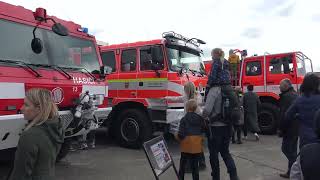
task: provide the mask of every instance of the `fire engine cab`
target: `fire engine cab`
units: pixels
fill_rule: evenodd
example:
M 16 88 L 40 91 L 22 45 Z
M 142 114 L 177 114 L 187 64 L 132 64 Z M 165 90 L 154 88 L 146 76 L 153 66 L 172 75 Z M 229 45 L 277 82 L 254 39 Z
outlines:
M 109 98 L 112 98 L 113 109 L 110 115 L 111 122 L 109 130 L 113 134 L 121 145 L 132 148 L 137 148 L 146 140 L 151 137 L 152 133 L 158 131 L 166 131 L 170 123 L 181 119 L 184 113 L 184 104 L 164 101 L 164 97 L 169 96 L 183 96 L 183 85 L 188 81 L 193 82 L 199 91 L 203 91 L 207 78 L 202 60 L 202 50 L 199 48 L 200 44 L 205 44 L 202 40 L 195 38 L 190 39 L 173 32 L 165 32 L 162 39 L 105 46 L 99 46 L 103 65 L 112 67 L 112 73 L 107 76 L 107 81 L 109 85 Z
M 69 21 L 65 21 L 52 16 L 47 15 L 46 10 L 42 8 L 38 8 L 33 12 L 22 7 L 0 2 L 0 40 L 1 38 L 0 50 L 0 150 L 12 148 L 16 147 L 20 134 L 25 126 L 26 122 L 21 114 L 20 109 L 23 104 L 26 91 L 31 88 L 44 88 L 48 89 L 52 92 L 52 96 L 59 109 L 60 117 L 66 130 L 65 137 L 77 136 L 97 127 L 103 120 L 107 118 L 109 112 L 111 112 L 111 108 L 107 108 L 107 100 L 108 90 L 106 85 L 101 61 L 96 43 L 95 38 L 87 33 L 87 28 L 84 28 L 79 25 Z M 80 95 L 88 95 L 87 101 L 90 105 L 88 109 L 83 108 L 81 99 L 76 105 L 75 101 L 79 99 Z M 85 124 L 88 120 L 92 121 L 91 126 L 87 129 Z M 77 122 L 74 122 L 74 114 L 77 114 Z M 70 112 L 73 108 L 76 112 Z
M 279 110 L 278 103 L 280 91 L 279 87 L 281 80 L 286 78 L 290 79 L 296 91 L 298 91 L 303 79 L 307 72 L 312 72 L 313 70 L 312 61 L 306 55 L 301 52 L 294 52 L 275 54 L 266 53 L 261 56 L 255 55 L 250 57 L 246 57 L 246 51 L 237 50 L 241 55 L 242 59 L 239 65 L 237 78 L 232 81 L 234 86 L 240 86 L 245 93 L 248 85 L 254 85 L 254 90 L 260 98 L 262 104 L 258 116 L 259 125 L 263 133 L 273 133 L 277 130 L 279 119 Z M 206 71 L 209 72 L 211 68 L 211 61 L 206 61 Z

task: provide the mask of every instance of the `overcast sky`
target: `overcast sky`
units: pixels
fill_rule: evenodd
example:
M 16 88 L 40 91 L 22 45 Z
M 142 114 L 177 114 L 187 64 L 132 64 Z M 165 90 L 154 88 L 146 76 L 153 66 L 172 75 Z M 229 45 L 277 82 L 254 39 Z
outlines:
M 96 39 L 112 44 L 126 42 L 155 39 L 161 37 L 162 32 L 169 31 L 175 31 L 187 37 L 196 37 L 202 39 L 207 42 L 206 48 L 222 47 L 227 53 L 230 48 L 247 49 L 249 54 L 262 54 L 266 52 L 272 53 L 294 51 L 301 51 L 311 58 L 317 71 L 320 71 L 320 52 L 318 52 L 320 47 L 320 0 L 314 0 L 198 0 L 108 0 L 104 1 L 100 0 L 89 0 L 87 1 L 79 0 L 5 0 L 5 2 L 23 6 L 28 9 L 35 10 L 36 7 L 42 7 L 46 8 L 49 15 L 53 15 L 66 20 L 70 20 L 89 28 L 89 32 L 97 37 Z

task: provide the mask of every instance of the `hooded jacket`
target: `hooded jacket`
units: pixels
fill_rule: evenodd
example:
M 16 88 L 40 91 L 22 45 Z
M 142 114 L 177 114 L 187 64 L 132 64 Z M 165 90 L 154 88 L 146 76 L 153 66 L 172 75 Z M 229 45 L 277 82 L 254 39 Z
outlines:
M 285 118 L 283 124 L 283 126 L 289 126 L 290 123 L 296 118 L 298 119 L 299 125 L 299 126 L 300 148 L 307 144 L 313 143 L 317 142 L 317 137 L 313 127 L 313 121 L 315 114 L 318 109 L 320 109 L 320 95 L 311 95 L 309 96 L 303 95 L 299 97 L 295 100 L 295 101 L 289 108 L 286 113 Z
M 280 96 L 280 113 L 281 117 L 280 122 L 280 129 L 283 134 L 283 136 L 288 137 L 297 137 L 298 135 L 298 129 L 299 125 L 297 120 L 296 119 L 292 120 L 292 123 L 287 126 L 283 125 L 283 121 L 285 118 L 285 114 L 288 109 L 298 96 L 297 92 L 292 88 L 288 89 L 290 90 L 281 93 Z
M 23 132 L 19 140 L 17 150 L 15 156 L 14 168 L 11 175 L 10 180 L 53 180 L 55 173 L 55 164 L 57 155 L 60 150 L 64 137 L 63 129 L 60 120 L 56 119 L 52 119 L 54 120 L 49 120 L 42 124 L 37 126 L 32 127 L 28 130 Z
M 178 135 L 179 139 L 181 140 L 180 144 L 181 152 L 194 154 L 203 152 L 202 145 L 203 137 L 202 135 L 204 131 L 204 121 L 201 116 L 193 112 L 188 112 L 182 119 L 180 123 Z

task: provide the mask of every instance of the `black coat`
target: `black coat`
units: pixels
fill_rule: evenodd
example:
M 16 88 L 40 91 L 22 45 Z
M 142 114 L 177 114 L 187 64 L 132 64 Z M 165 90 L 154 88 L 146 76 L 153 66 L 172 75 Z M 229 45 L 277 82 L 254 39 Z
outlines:
M 252 92 L 248 91 L 250 92 L 246 92 L 243 97 L 244 115 L 244 122 L 247 126 L 250 131 L 256 132 L 260 132 L 260 129 L 258 123 L 258 110 L 261 104 L 259 98 L 256 93 Z
M 287 91 L 280 94 L 280 119 L 280 130 L 283 136 L 298 136 L 298 131 L 299 129 L 298 122 L 296 119 L 292 120 L 290 124 L 286 125 L 282 122 L 284 121 L 286 112 L 290 106 L 291 106 L 298 96 L 297 92 L 292 88 Z

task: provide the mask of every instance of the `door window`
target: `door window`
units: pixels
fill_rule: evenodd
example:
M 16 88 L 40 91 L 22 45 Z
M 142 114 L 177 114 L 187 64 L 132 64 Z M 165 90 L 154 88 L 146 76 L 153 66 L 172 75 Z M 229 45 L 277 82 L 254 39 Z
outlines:
M 136 49 L 127 49 L 129 50 L 124 50 L 122 51 L 121 60 L 121 71 L 126 72 L 135 71 L 136 69 Z
M 112 68 L 112 72 L 115 72 L 116 70 L 116 63 L 115 52 L 113 51 L 109 51 L 107 52 L 103 52 L 102 51 L 101 56 L 103 63 L 103 65 L 108 66 L 111 68 Z
M 158 66 L 157 70 L 158 69 L 163 69 L 164 67 L 163 53 L 161 47 L 159 46 L 148 46 L 140 49 L 140 70 L 151 70 L 153 69 L 152 66 Z M 161 53 L 158 53 L 158 56 L 160 57 L 153 57 L 157 59 L 153 59 L 152 54 L 152 48 L 157 50 L 157 51 Z
M 269 63 L 269 73 L 272 74 L 290 74 L 288 73 L 293 72 L 293 65 L 292 58 L 288 56 L 289 57 L 279 57 L 281 58 L 276 57 L 271 59 Z
M 253 61 L 251 62 L 247 62 L 246 65 L 246 76 L 256 76 L 261 75 L 262 71 L 261 70 L 261 61 Z

